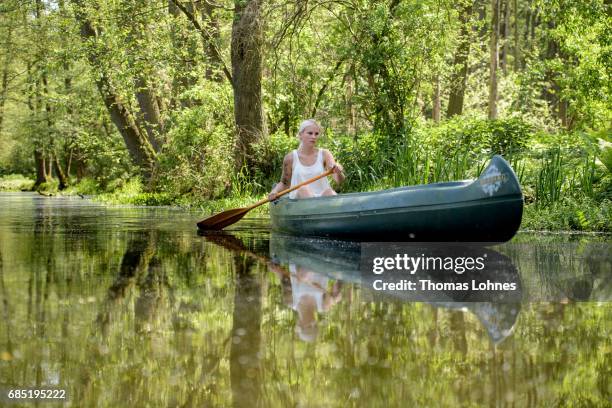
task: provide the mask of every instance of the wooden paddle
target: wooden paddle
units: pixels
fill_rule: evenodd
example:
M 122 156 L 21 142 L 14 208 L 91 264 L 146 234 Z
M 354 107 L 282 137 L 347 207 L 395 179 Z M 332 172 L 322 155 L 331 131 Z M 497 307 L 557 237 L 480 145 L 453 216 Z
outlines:
M 220 230 L 239 221 L 246 213 L 255 208 L 271 201 L 268 197 L 265 199 L 261 200 L 252 205 L 247 207 L 227 210 L 207 218 L 197 223 L 198 228 L 204 230 Z M 276 199 L 299 188 L 322 178 L 328 176 L 334 172 L 335 166 L 321 174 L 280 192 L 276 195 Z

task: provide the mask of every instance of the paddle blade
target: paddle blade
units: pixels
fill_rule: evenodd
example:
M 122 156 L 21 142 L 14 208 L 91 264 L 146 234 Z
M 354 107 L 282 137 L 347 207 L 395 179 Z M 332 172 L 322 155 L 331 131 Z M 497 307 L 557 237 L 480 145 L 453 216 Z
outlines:
M 204 230 L 220 230 L 240 220 L 249 210 L 249 208 L 239 208 L 225 211 L 207 218 L 197 223 L 198 228 Z

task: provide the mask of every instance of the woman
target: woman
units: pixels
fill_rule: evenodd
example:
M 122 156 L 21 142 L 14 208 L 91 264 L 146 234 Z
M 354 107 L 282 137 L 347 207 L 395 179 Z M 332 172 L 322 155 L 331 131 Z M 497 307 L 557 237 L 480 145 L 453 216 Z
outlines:
M 290 187 L 298 184 L 322 173 L 327 169 L 334 168 L 332 176 L 338 185 L 345 179 L 342 166 L 336 162 L 333 156 L 328 150 L 317 148 L 316 143 L 322 132 L 320 125 L 312 118 L 301 122 L 297 136 L 300 141 L 299 147 L 286 155 L 283 161 L 283 170 L 280 183 L 276 184 L 268 196 L 272 200 L 276 199 L 278 193 Z M 331 187 L 327 178 L 321 178 L 290 193 L 289 198 L 305 198 L 335 195 L 337 194 Z

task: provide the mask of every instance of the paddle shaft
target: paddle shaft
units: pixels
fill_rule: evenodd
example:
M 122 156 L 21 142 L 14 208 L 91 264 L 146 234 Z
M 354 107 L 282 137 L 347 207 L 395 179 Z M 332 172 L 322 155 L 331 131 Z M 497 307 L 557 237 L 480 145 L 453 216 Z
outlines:
M 281 192 L 277 193 L 276 197 L 274 200 L 293 191 L 322 178 L 328 176 L 334 172 L 335 166 L 316 176 L 296 185 L 281 191 Z M 250 206 L 245 208 L 247 211 L 269 202 L 272 201 L 270 198 L 266 198 L 259 201 Z
M 272 200 L 267 198 L 253 204 L 249 207 L 227 210 L 207 218 L 197 223 L 198 228 L 205 230 L 219 230 L 238 221 L 249 211 Z M 335 166 L 321 174 L 280 192 L 277 194 L 275 199 L 299 188 L 329 175 L 334 172 Z

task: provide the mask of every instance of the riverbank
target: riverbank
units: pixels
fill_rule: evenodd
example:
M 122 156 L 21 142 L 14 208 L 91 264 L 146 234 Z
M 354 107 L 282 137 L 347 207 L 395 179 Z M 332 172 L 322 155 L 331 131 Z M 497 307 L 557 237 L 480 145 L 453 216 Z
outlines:
M 172 196 L 166 193 L 144 192 L 140 183 L 136 181 L 128 182 L 111 192 L 99 192 L 88 180 L 74 185 L 61 192 L 57 192 L 57 186 L 52 183 L 41 186 L 40 194 L 66 196 L 75 195 L 112 205 L 169 206 L 200 210 L 204 214 L 216 213 L 227 209 L 245 207 L 263 199 L 264 195 L 245 194 L 212 200 L 203 199 L 192 195 Z M 538 206 L 534 203 L 528 203 L 525 208 L 520 229 L 534 231 L 608 232 L 612 232 L 612 203 L 608 199 L 599 202 L 585 197 L 581 199 L 565 199 L 546 206 Z M 29 190 L 35 182 L 20 175 L 13 175 L 0 178 L 0 191 L 14 191 Z M 268 205 L 263 205 L 252 210 L 250 214 L 254 215 L 265 216 L 269 214 Z

